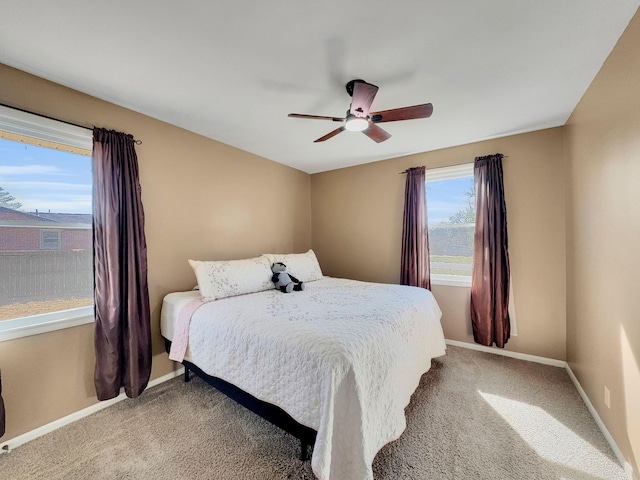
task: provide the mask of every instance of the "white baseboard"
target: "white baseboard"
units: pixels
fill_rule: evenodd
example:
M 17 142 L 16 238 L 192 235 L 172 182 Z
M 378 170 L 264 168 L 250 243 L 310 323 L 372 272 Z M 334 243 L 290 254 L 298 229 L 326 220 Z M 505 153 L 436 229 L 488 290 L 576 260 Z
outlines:
M 8 440 L 0 444 L 0 453 L 6 453 L 15 448 L 37 438 L 78 420 L 92 414 L 104 409 L 127 398 L 128 397 L 122 392 L 118 397 L 97 403 L 40 427 Z M 172 379 L 184 373 L 184 367 L 150 381 L 147 388 L 151 388 L 157 385 Z
M 629 480 L 638 480 L 631 466 L 627 461 L 614 439 L 599 416 L 593 405 L 575 376 L 567 362 L 549 358 L 526 354 L 464 342 L 452 340 L 446 340 L 446 344 L 504 356 L 528 361 L 565 368 L 568 374 L 600 430 L 612 449 L 618 460 L 623 467 Z
M 522 360 L 564 368 L 566 367 L 566 362 L 561 360 L 527 354 L 520 353 L 497 348 L 453 340 L 446 339 L 446 343 L 449 345 L 461 347 L 484 352 L 505 356 Z
M 600 417 L 592 403 L 573 372 L 570 366 L 567 363 L 566 367 L 566 371 L 574 384 L 587 408 L 612 449 L 618 460 L 623 467 L 629 480 L 637 480 L 637 479 L 630 464 L 626 460 L 622 452 Z

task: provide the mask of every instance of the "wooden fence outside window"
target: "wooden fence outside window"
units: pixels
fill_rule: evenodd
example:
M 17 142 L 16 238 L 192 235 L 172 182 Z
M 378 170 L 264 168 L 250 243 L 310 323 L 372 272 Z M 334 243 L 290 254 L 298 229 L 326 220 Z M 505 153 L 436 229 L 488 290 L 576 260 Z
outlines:
M 83 297 L 93 297 L 93 259 L 91 250 L 44 250 L 40 251 L 0 251 L 0 306 L 15 303 L 22 303 L 33 301 Z

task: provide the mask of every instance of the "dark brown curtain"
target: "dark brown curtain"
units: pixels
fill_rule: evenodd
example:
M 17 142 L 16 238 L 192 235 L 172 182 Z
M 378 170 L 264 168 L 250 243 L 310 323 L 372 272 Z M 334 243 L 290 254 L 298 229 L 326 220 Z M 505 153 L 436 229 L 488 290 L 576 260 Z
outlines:
M 401 284 L 420 287 L 430 289 L 430 272 L 428 242 L 427 215 L 425 184 L 425 166 L 411 168 L 406 171 L 405 197 L 403 221 L 401 266 Z
M 474 258 L 471 293 L 471 318 L 475 342 L 487 346 L 494 344 L 502 349 L 510 337 L 510 321 L 508 312 L 510 275 L 507 230 L 507 216 L 503 185 L 502 154 L 475 158 L 474 168 L 476 207 L 476 217 L 474 247 Z
M 5 408 L 2 396 L 2 391 L 1 372 L 0 374 L 0 437 L 4 436 L 5 430 Z
M 138 164 L 134 146 L 134 140 L 131 135 L 95 128 L 93 134 L 93 197 L 95 296 L 95 339 L 96 361 L 94 379 L 98 400 L 106 400 L 118 396 L 122 386 L 127 396 L 134 398 L 140 395 L 146 387 L 150 376 L 151 362 L 150 317 L 147 276 L 147 257 L 144 230 L 144 217 L 138 173 Z

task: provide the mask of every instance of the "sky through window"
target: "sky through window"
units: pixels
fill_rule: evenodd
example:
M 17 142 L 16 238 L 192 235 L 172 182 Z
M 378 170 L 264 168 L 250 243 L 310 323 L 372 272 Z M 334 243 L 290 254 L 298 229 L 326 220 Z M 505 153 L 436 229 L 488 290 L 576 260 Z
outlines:
M 21 210 L 28 212 L 34 211 L 60 213 L 92 213 L 92 184 L 91 157 L 8 140 L 0 139 L 0 186 L 22 204 Z

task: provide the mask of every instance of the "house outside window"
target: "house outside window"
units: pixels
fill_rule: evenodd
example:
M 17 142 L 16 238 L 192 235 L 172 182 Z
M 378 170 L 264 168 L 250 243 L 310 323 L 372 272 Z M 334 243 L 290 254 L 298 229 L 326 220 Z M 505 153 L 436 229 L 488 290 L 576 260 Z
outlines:
M 91 165 L 92 131 L 0 105 L 0 286 L 0 341 L 93 322 L 92 182 Z
M 475 201 L 473 163 L 426 170 L 427 219 L 428 223 L 431 279 L 433 284 L 469 287 L 471 283 L 475 227 Z

